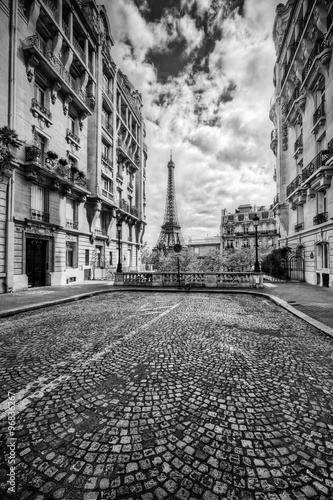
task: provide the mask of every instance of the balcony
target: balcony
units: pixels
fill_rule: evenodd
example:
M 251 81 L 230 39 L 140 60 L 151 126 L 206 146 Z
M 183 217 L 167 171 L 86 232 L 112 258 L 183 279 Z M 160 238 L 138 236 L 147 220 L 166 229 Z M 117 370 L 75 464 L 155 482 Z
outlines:
M 121 199 L 119 202 L 119 207 L 120 209 L 129 213 L 130 211 L 129 204 L 125 199 Z
M 42 150 L 35 146 L 25 146 L 25 176 L 28 181 L 38 181 L 38 174 L 44 174 L 45 178 L 49 179 L 50 185 L 50 189 L 55 191 L 60 190 L 61 186 L 65 189 L 67 188 L 77 192 L 81 197 L 89 194 L 87 178 L 83 172 L 71 167 L 66 159 L 58 159 L 58 155 L 53 153 L 50 157 L 48 152 L 44 153 Z
M 287 186 L 286 191 L 287 198 L 292 194 L 301 186 L 302 182 L 302 174 L 298 174 L 294 180 Z
M 31 102 L 31 111 L 32 113 L 35 118 L 39 118 L 42 122 L 44 122 L 47 127 L 50 127 L 52 124 L 52 116 L 51 112 L 34 98 L 33 98 Z
M 27 58 L 27 77 L 30 82 L 33 80 L 34 76 L 35 67 L 38 63 L 38 67 L 43 75 L 53 84 L 58 79 L 63 92 L 72 96 L 74 103 L 81 111 L 90 115 L 92 114 L 90 110 L 86 91 L 80 86 L 75 78 L 65 68 L 60 59 L 53 54 L 48 48 L 47 44 L 37 32 L 36 34 L 23 40 L 23 50 Z
M 113 193 L 108 191 L 104 189 L 102 189 L 102 195 L 113 201 L 114 197 L 114 194 Z
M 302 222 L 297 224 L 296 224 L 294 228 L 295 232 L 298 232 L 304 229 L 304 222 Z
M 80 138 L 69 129 L 66 129 L 66 139 L 67 143 L 71 144 L 77 149 L 75 150 L 79 150 L 81 146 L 80 145 Z
M 299 155 L 301 155 L 303 152 L 303 136 L 301 133 L 295 142 L 294 147 L 295 154 L 294 152 L 294 158 L 297 159 Z
M 66 228 L 73 229 L 77 230 L 78 228 L 78 222 L 74 221 L 70 219 L 66 219 Z
M 136 217 L 138 218 L 139 216 L 138 209 L 135 207 L 131 207 L 130 209 L 130 213 Z
M 111 171 L 113 168 L 113 163 L 111 159 L 106 156 L 107 155 L 102 154 L 101 159 L 103 164 L 106 165 Z
M 102 229 L 95 229 L 94 231 L 96 236 L 107 236 L 107 234 L 106 230 Z
M 49 214 L 44 212 L 45 211 L 40 211 L 35 209 L 31 209 L 30 213 L 31 219 L 43 222 L 49 222 Z
M 322 101 L 318 107 L 313 115 L 313 126 L 311 130 L 312 134 L 317 134 L 318 131 L 320 127 L 324 125 L 326 121 L 325 108 L 325 101 Z
M 132 149 L 127 146 L 126 147 L 125 141 L 124 141 L 119 138 L 118 137 L 117 150 L 117 154 L 125 163 L 129 163 L 129 165 L 134 171 L 138 171 L 140 167 L 140 159 L 136 156 L 134 156 L 134 151 L 133 153 Z
M 325 39 L 321 37 L 316 41 L 308 59 L 304 67 L 302 72 L 302 76 L 303 86 L 311 90 L 321 74 L 314 63 L 319 60 L 322 65 L 327 66 L 331 58 L 332 47 L 328 47 Z
M 321 223 L 327 222 L 328 218 L 328 214 L 327 212 L 323 212 L 316 215 L 313 219 L 313 224 L 316 225 L 323 224 Z
M 317 180 L 324 177 L 331 176 L 333 171 L 332 161 L 333 157 L 333 151 L 329 150 L 323 150 L 303 169 L 302 174 L 302 182 L 306 184 L 307 187 L 314 187 L 310 185 L 315 184 Z
M 103 128 L 107 131 L 110 136 L 113 137 L 114 135 L 113 126 L 108 122 L 104 123 L 102 123 Z

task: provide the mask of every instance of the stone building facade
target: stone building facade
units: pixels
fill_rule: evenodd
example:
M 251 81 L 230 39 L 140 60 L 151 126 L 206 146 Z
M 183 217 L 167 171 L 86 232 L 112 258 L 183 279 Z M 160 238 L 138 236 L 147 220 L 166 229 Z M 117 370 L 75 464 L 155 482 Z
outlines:
M 145 190 L 147 153 L 141 96 L 128 79 L 115 64 L 111 55 L 113 42 L 109 20 L 104 6 L 89 0 L 0 0 L 1 68 L 0 127 L 7 126 L 15 131 L 25 144 L 17 153 L 11 168 L 1 170 L 0 189 L 0 292 L 47 285 L 64 285 L 70 282 L 108 277 L 116 268 L 119 257 L 124 270 L 140 269 L 140 250 L 146 222 L 145 209 Z
M 274 202 L 273 211 L 278 215 L 281 229 L 281 244 L 290 247 L 302 267 L 305 281 L 312 284 L 329 287 L 333 287 L 333 187 L 331 182 L 333 171 L 333 64 L 332 55 L 333 33 L 333 3 L 325 0 L 288 0 L 285 5 L 278 4 L 273 30 L 273 36 L 276 52 L 276 62 L 274 70 L 274 80 L 275 90 L 270 107 L 270 117 L 274 125 L 271 135 L 271 148 L 276 157 L 276 169 L 275 176 L 277 192 Z
M 187 246 L 196 256 L 201 257 L 205 257 L 211 253 L 220 252 L 221 246 L 221 239 L 219 235 L 215 236 L 208 237 L 203 238 L 189 238 Z
M 238 206 L 234 213 L 230 213 L 226 209 L 222 209 L 221 214 L 221 252 L 225 251 L 231 248 L 237 249 L 246 248 L 255 248 L 256 242 L 256 231 L 253 222 L 253 217 L 256 215 L 260 218 L 257 226 L 258 246 L 269 247 L 273 248 L 277 246 L 279 237 L 278 230 L 277 221 L 271 207 L 259 206 L 261 207 L 254 207 L 248 204 Z

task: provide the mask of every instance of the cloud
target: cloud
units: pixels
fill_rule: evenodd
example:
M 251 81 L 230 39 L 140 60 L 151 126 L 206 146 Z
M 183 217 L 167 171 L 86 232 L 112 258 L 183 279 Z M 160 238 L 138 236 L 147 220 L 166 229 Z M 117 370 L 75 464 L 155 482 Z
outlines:
M 201 237 L 218 234 L 222 207 L 232 211 L 240 204 L 270 205 L 275 195 L 275 187 L 272 181 L 274 158 L 269 146 L 271 124 L 268 117 L 270 97 L 274 93 L 272 79 L 275 54 L 271 35 L 275 10 L 278 0 L 248 0 L 238 3 L 239 9 L 232 8 L 235 2 L 208 0 L 182 0 L 178 11 L 161 7 L 160 17 L 150 20 L 151 1 L 138 2 L 140 9 L 131 0 L 114 0 L 107 4 L 116 45 L 113 50 L 115 61 L 143 95 L 143 112 L 146 123 L 148 152 L 147 173 L 147 226 L 145 237 L 151 247 L 156 243 L 164 217 L 167 181 L 167 166 L 171 148 L 176 166 L 175 173 L 178 214 L 184 237 Z M 155 54 L 154 63 L 177 58 L 177 72 L 160 80 L 158 66 L 152 63 L 151 54 Z

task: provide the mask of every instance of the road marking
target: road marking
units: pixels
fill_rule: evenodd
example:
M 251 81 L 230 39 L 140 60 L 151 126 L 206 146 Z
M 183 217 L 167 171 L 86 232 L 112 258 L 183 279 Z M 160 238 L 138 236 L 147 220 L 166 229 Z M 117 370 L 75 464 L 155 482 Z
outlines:
M 38 380 L 28 383 L 26 387 L 15 394 L 15 413 L 18 414 L 25 410 L 30 405 L 34 399 L 39 399 L 44 396 L 46 392 L 50 392 L 60 384 L 70 379 L 73 373 L 66 375 L 62 375 L 50 381 L 50 376 L 47 377 L 43 376 L 39 377 Z M 127 334 L 121 339 L 113 342 L 107 346 L 101 351 L 93 355 L 87 360 L 82 363 L 80 367 L 85 367 L 98 360 L 117 346 L 125 339 L 126 340 L 134 336 L 139 331 L 145 329 L 172 311 L 181 304 L 177 303 L 156 317 L 133 330 Z M 0 404 L 0 420 L 6 418 L 10 400 L 8 398 Z M 67 366 L 72 369 L 76 367 L 71 360 L 70 362 L 59 362 L 56 366 Z M 77 358 L 75 359 L 75 363 L 79 362 L 87 353 L 87 349 L 78 356 L 76 351 Z

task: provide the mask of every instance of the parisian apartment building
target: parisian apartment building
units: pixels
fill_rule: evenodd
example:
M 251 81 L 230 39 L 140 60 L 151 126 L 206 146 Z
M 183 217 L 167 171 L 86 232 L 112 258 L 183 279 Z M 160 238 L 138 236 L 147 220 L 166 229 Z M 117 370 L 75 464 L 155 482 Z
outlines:
M 146 225 L 145 198 L 147 147 L 145 141 L 145 127 L 142 116 L 142 96 L 112 59 L 114 41 L 106 8 L 92 0 L 0 0 L 0 65 L 1 69 L 0 126 L 13 130 L 24 143 L 21 148 L 10 148 L 14 155 L 9 164 L 0 160 L 0 293 L 50 285 L 60 285 L 92 279 L 108 278 L 120 263 L 123 270 L 139 270 L 141 266 L 140 250 Z
M 278 4 L 273 30 L 276 58 L 273 77 L 275 90 L 270 107 L 270 117 L 274 125 L 271 135 L 271 148 L 276 158 L 276 170 L 274 174 L 276 185 L 276 193 L 273 209 L 279 219 L 282 245 L 290 247 L 292 252 L 304 263 L 304 280 L 311 284 L 327 287 L 333 287 L 333 188 L 332 184 L 333 164 L 333 60 L 332 55 L 333 33 L 333 3 L 325 0 L 290 0 L 283 4 Z
M 278 244 L 279 234 L 278 222 L 271 206 L 253 206 L 249 204 L 244 204 L 238 206 L 234 213 L 229 212 L 225 209 L 221 209 L 221 224 L 220 228 L 221 240 L 221 254 L 230 249 L 255 248 L 257 236 L 258 247 L 272 249 L 277 248 Z M 253 218 L 258 217 L 257 229 L 254 227 Z

